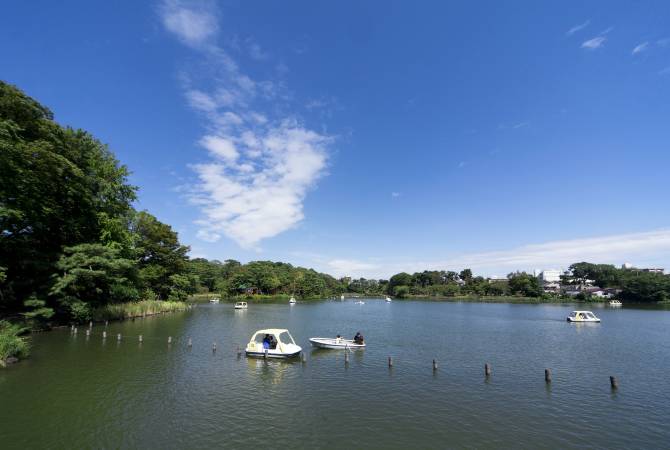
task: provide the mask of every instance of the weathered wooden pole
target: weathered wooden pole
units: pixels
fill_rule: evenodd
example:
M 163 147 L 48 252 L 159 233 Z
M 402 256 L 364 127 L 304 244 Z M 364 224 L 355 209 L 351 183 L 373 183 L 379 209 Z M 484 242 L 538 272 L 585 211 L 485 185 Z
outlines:
M 92 329 L 93 325 L 93 323 L 91 320 L 89 323 L 89 329 Z
M 105 340 L 107 336 L 107 332 L 105 331 L 103 331 L 102 336 L 103 340 Z
M 171 345 L 172 343 L 172 338 L 170 335 L 168 338 L 168 345 Z
M 551 383 L 552 379 L 552 377 L 551 370 L 547 368 L 546 370 L 545 368 L 545 382 L 547 383 Z
M 347 348 L 345 346 L 345 349 L 344 360 L 346 366 L 349 362 L 349 352 Z
M 489 363 L 485 363 L 485 376 L 487 377 L 491 376 L 491 365 Z
M 615 376 L 610 376 L 610 384 L 612 389 L 614 390 L 618 389 L 619 385 L 618 380 Z
M 91 332 L 91 330 L 89 329 L 87 330 L 86 331 L 86 337 L 89 337 Z
M 436 360 L 434 358 L 432 361 L 432 365 L 433 371 L 436 371 L 438 369 L 438 365 Z
M 121 339 L 121 334 L 119 334 L 121 333 L 117 334 L 117 341 L 119 341 L 120 343 Z
M 213 353 L 215 353 L 217 349 L 217 345 L 215 341 L 214 343 L 213 341 L 212 348 Z
M 139 343 L 142 343 L 143 341 L 143 335 L 140 334 L 138 340 L 139 338 Z
M 188 340 L 188 344 L 187 344 L 190 349 L 192 346 L 192 338 L 189 338 Z
M 302 364 L 305 364 L 306 362 L 306 358 L 305 354 L 301 352 L 301 360 Z
M 264 359 L 267 360 L 268 354 L 268 349 L 265 349 L 264 354 Z
M 75 327 L 73 331 L 74 334 L 76 335 L 78 331 L 77 327 Z
M 109 326 L 108 325 L 108 321 L 106 319 L 105 323 L 105 327 Z
M 393 360 L 391 356 L 389 356 L 388 359 L 388 366 L 389 368 L 393 367 Z

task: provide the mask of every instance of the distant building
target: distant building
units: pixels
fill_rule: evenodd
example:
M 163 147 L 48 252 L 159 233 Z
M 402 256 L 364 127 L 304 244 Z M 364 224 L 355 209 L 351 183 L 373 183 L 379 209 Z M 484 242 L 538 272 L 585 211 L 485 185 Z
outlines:
M 635 267 L 630 263 L 625 263 L 621 266 L 623 270 L 629 270 L 634 271 L 651 273 L 664 274 L 664 268 L 639 268 Z
M 560 281 L 561 283 L 561 276 L 563 272 L 561 270 L 551 269 L 550 270 L 536 271 L 536 275 L 544 292 L 559 292 L 561 288 Z
M 493 276 L 487 279 L 489 284 L 494 283 L 506 282 L 508 281 L 507 277 Z

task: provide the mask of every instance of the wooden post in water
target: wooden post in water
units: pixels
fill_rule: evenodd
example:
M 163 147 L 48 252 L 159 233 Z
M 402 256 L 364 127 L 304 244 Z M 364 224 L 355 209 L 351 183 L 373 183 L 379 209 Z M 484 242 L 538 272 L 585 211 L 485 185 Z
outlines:
M 87 330 L 86 331 L 86 337 L 89 337 L 91 332 L 91 330 L 89 329 Z
M 432 361 L 432 365 L 433 371 L 436 371 L 438 369 L 438 365 L 436 360 L 434 358 Z
M 108 325 L 108 321 L 106 319 L 105 323 L 105 327 L 109 326 Z
M 102 336 L 103 340 L 105 340 L 107 336 L 107 332 L 105 331 L 103 331 Z
M 141 344 L 143 341 L 143 335 L 140 334 L 139 337 L 139 343 Z
M 73 332 L 76 336 L 78 330 L 76 326 L 73 331 Z
M 117 341 L 119 341 L 120 343 L 121 339 L 121 334 L 119 334 L 121 333 L 117 334 Z
M 610 380 L 611 388 L 614 390 L 618 389 L 618 385 L 619 386 L 617 378 L 613 376 L 610 376 Z
M 168 345 L 171 345 L 172 343 L 172 338 L 170 335 L 168 338 Z
M 486 363 L 485 366 L 485 376 L 487 377 L 491 376 L 491 365 L 488 363 Z
M 92 329 L 93 325 L 93 323 L 91 320 L 89 323 L 89 329 Z
M 188 347 L 191 348 L 192 346 L 192 338 L 189 338 L 188 341 Z
M 217 349 L 217 345 L 215 341 L 214 343 L 213 341 L 212 348 L 213 353 L 215 353 Z
M 348 348 L 349 347 L 345 346 L 345 352 L 344 357 L 345 355 L 344 361 L 346 366 L 349 362 L 349 353 Z
M 241 348 L 238 345 L 237 347 L 237 358 L 240 358 L 242 354 Z
M 388 359 L 388 366 L 389 368 L 393 367 L 393 360 L 391 356 L 389 356 Z
M 301 354 L 300 355 L 302 364 L 305 364 L 306 362 L 306 358 L 305 354 L 301 352 Z
M 546 370 L 545 368 L 545 382 L 547 383 L 551 383 L 552 379 L 552 377 L 551 370 L 547 368 Z
M 264 359 L 267 360 L 268 354 L 268 349 L 265 349 L 264 354 Z

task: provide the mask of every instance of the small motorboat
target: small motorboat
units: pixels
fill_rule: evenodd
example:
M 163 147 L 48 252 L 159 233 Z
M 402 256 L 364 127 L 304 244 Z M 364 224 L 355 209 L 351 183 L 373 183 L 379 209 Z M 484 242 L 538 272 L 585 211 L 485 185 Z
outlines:
M 594 313 L 590 311 L 573 311 L 567 318 L 567 322 L 574 322 L 581 323 L 586 322 L 599 323 L 601 320 L 597 317 L 596 317 Z
M 344 300 L 344 298 L 345 298 L 343 294 L 340 296 L 340 300 Z
M 329 349 L 350 349 L 365 348 L 366 344 L 365 343 L 359 344 L 355 343 L 354 340 L 345 339 L 341 338 L 328 338 L 314 337 L 309 339 L 311 345 L 318 348 Z
M 387 295 L 385 299 L 386 301 L 387 302 L 392 302 L 392 299 L 388 296 Z
M 219 298 L 211 298 L 209 301 L 210 303 L 217 304 L 221 301 L 220 300 Z
M 617 299 L 613 300 L 610 300 L 609 302 L 609 306 L 614 307 L 620 307 L 624 304 L 619 300 L 615 300 Z
M 245 353 L 247 357 L 268 358 L 276 358 L 285 359 L 294 357 L 299 355 L 302 350 L 300 346 L 296 345 L 288 330 L 284 329 L 263 329 L 254 333 L 246 347 Z
M 293 304 L 297 303 L 294 297 L 291 297 L 289 301 L 289 304 Z
M 363 305 L 366 303 L 363 301 L 359 300 L 353 303 L 359 305 Z
M 248 306 L 247 302 L 236 302 L 234 306 L 235 309 L 247 309 L 248 307 Z

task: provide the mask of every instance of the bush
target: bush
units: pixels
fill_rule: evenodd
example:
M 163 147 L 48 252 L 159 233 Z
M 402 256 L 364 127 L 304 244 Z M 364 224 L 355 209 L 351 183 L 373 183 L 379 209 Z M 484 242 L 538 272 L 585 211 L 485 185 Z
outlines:
M 18 325 L 12 324 L 7 321 L 0 321 L 0 363 L 9 357 L 24 358 L 28 356 L 30 348 L 29 347 L 28 338 L 20 336 L 28 330 Z

